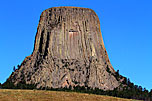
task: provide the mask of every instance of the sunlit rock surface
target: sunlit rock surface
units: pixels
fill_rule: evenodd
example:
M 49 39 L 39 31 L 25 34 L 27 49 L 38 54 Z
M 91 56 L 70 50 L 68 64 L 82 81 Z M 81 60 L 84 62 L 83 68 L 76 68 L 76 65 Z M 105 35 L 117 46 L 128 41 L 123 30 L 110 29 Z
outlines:
M 29 56 L 25 58 L 25 59 L 19 68 L 10 76 L 9 80 L 11 80 L 15 85 L 23 81 L 24 81 L 28 84 L 36 84 L 37 88 L 44 87 L 57 88 L 66 87 L 73 86 L 71 87 L 78 86 L 82 86 L 107 90 L 111 90 L 119 86 L 119 81 L 112 75 L 115 71 L 111 65 L 105 48 L 101 34 L 100 28 L 100 24 L 99 19 L 96 14 L 93 10 L 87 8 L 69 7 L 55 7 L 46 10 L 42 12 L 36 34 L 35 41 L 34 49 L 33 54 Z M 111 73 L 110 74 L 107 70 L 108 67 Z

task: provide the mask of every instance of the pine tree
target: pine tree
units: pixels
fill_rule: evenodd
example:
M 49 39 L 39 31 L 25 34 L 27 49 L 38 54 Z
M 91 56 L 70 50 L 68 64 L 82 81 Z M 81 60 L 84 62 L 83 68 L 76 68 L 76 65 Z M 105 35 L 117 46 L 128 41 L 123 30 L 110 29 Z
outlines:
M 16 69 L 14 65 L 13 70 L 14 72 Z

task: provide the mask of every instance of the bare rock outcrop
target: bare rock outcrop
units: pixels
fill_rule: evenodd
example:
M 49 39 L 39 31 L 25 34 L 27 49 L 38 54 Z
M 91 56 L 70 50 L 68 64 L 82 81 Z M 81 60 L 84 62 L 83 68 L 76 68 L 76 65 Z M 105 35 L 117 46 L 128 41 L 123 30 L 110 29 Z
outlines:
M 56 88 L 74 86 L 82 86 L 107 90 L 112 90 L 119 86 L 119 82 L 114 75 L 115 72 L 109 60 L 103 41 L 101 34 L 100 28 L 100 24 L 99 19 L 96 14 L 93 10 L 87 8 L 69 7 L 53 7 L 42 12 L 37 30 L 35 41 L 34 49 L 33 54 L 29 56 L 25 58 L 25 59 L 21 65 L 9 78 L 15 85 L 23 81 L 27 84 L 36 84 L 37 88 L 44 87 Z

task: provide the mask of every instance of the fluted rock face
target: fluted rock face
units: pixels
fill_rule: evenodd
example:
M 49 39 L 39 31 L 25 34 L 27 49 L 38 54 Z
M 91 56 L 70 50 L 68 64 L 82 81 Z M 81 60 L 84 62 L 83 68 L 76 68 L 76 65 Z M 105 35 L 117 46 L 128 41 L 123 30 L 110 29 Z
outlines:
M 109 61 L 109 60 L 103 41 L 101 34 L 99 20 L 97 16 L 93 10 L 85 8 L 69 7 L 55 7 L 46 10 L 42 12 L 37 30 L 35 42 L 34 50 L 31 56 L 26 57 L 26 58 L 21 65 L 19 69 L 18 69 L 11 75 L 9 79 L 15 84 L 17 84 L 24 81 L 28 84 L 36 84 L 37 88 L 42 87 L 49 87 L 56 88 L 74 86 L 82 86 L 94 88 L 98 88 L 107 90 L 111 90 L 119 86 L 119 82 L 113 75 L 115 72 Z M 108 69 L 111 73 L 107 72 L 107 67 Z

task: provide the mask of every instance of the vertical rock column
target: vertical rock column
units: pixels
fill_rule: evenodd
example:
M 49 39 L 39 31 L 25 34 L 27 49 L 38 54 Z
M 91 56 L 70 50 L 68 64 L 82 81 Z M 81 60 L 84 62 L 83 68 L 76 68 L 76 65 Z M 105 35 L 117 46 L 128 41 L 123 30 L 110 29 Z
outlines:
M 24 80 L 28 84 L 36 84 L 37 88 L 44 87 L 51 87 L 56 88 L 74 86 L 82 86 L 107 90 L 111 90 L 118 86 L 119 86 L 119 81 L 117 81 L 113 74 L 116 73 L 115 72 L 109 61 L 108 55 L 104 46 L 103 40 L 101 35 L 99 19 L 96 14 L 93 10 L 87 8 L 69 7 L 55 7 L 46 10 L 42 12 L 36 34 L 35 41 L 34 50 L 31 56 L 27 57 L 22 63 L 20 68 L 13 73 L 9 79 L 16 85 Z M 111 73 L 107 72 L 107 68 L 109 68 Z

